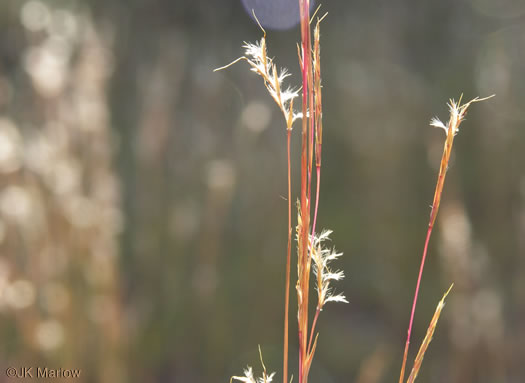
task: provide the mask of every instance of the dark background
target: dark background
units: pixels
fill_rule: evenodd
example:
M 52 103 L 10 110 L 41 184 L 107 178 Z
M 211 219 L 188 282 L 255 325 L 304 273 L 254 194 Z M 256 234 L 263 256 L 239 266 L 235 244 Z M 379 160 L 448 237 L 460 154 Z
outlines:
M 239 1 L 130 0 L 126 1 L 0 0 L 0 365 L 3 382 L 6 367 L 35 366 L 81 369 L 83 382 L 226 382 L 249 364 L 260 372 L 257 345 L 261 345 L 268 370 L 281 372 L 287 213 L 286 190 L 286 137 L 283 119 L 258 77 L 243 62 L 217 74 L 211 71 L 242 55 L 242 42 L 259 40 L 261 32 Z M 347 276 L 336 288 L 346 294 L 350 304 L 329 304 L 320 317 L 318 346 L 311 373 L 311 382 L 388 382 L 397 381 L 416 279 L 445 133 L 427 125 L 433 115 L 447 121 L 447 100 L 496 94 L 496 98 L 472 106 L 456 140 L 436 228 L 430 246 L 413 333 L 410 365 L 442 293 L 455 282 L 422 368 L 419 382 L 522 382 L 525 378 L 525 129 L 525 2 L 517 0 L 394 1 L 326 1 L 321 11 L 329 13 L 322 26 L 324 133 L 323 165 L 318 227 L 333 230 L 332 243 L 345 254 L 336 264 Z M 289 83 L 300 86 L 296 43 L 300 38 L 297 26 L 287 30 L 268 29 L 269 54 L 293 73 Z M 292 135 L 293 195 L 298 197 L 300 128 L 297 123 Z M 295 269 L 292 265 L 291 371 L 296 372 Z M 279 13 L 270 4 L 268 21 L 289 22 L 295 2 L 281 0 Z

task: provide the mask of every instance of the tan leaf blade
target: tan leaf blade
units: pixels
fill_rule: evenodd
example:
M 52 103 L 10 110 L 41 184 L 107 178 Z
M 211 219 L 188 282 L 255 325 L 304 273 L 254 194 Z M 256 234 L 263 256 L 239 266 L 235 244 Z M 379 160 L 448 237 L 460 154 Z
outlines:
M 424 356 L 432 339 L 439 318 L 442 310 L 444 306 L 445 299 L 453 287 L 453 283 L 438 304 L 435 312 L 429 326 L 425 337 L 416 356 L 412 370 L 408 379 L 406 383 L 413 383 L 417 376 L 423 361 Z

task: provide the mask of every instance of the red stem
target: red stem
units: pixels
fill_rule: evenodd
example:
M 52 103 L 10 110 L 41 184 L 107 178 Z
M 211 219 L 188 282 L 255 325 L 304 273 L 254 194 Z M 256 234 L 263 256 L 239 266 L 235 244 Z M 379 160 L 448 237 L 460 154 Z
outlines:
M 291 129 L 287 129 L 287 158 L 288 180 L 288 234 L 287 257 L 286 267 L 285 300 L 284 336 L 283 365 L 283 383 L 287 383 L 288 369 L 288 345 L 289 337 L 288 332 L 289 328 L 288 324 L 289 314 L 289 301 L 290 279 L 291 248 L 291 238 L 292 234 L 291 221 L 291 175 L 290 152 Z
M 399 383 L 403 383 L 404 377 L 405 368 L 407 359 L 410 340 L 414 317 L 418 296 L 421 281 L 427 252 L 428 246 L 432 231 L 433 227 L 432 218 L 428 229 L 423 252 L 415 293 L 412 308 L 410 320 L 407 334 L 407 338 L 405 347 L 401 372 Z M 430 216 L 434 216 L 433 212 Z
M 298 261 L 302 270 L 301 280 L 300 284 L 302 291 L 302 303 L 299 309 L 299 383 L 303 383 L 304 379 L 304 360 L 306 351 L 308 312 L 307 308 L 308 294 L 306 268 L 308 253 L 309 212 L 308 186 L 307 181 L 309 181 L 308 170 L 308 97 L 309 87 L 308 76 L 310 69 L 310 61 L 309 16 L 309 0 L 299 0 L 301 17 L 301 27 L 302 51 L 303 55 L 302 60 L 302 71 L 303 93 L 302 107 L 303 115 L 302 138 L 301 173 L 301 210 L 302 228 L 300 236 L 301 246 L 302 250 Z
M 299 238 L 301 251 L 298 261 L 300 276 L 299 286 L 301 290 L 301 301 L 298 309 L 299 339 L 299 383 L 306 383 L 305 369 L 305 363 L 308 329 L 308 283 L 309 279 L 308 270 L 308 251 L 310 216 L 310 175 L 311 167 L 308 160 L 309 154 L 308 149 L 309 145 L 308 128 L 308 113 L 308 103 L 311 90 L 310 74 L 311 72 L 311 56 L 309 14 L 309 0 L 299 0 L 301 23 L 302 59 L 302 75 L 303 89 L 302 110 L 303 114 L 302 129 L 301 179 L 301 232 Z
M 314 215 L 312 229 L 312 235 L 316 233 L 315 232 L 317 216 L 319 202 L 320 182 L 320 177 L 321 173 L 320 170 L 320 166 L 316 166 L 316 183 L 317 181 L 316 190 L 316 198 L 314 210 Z

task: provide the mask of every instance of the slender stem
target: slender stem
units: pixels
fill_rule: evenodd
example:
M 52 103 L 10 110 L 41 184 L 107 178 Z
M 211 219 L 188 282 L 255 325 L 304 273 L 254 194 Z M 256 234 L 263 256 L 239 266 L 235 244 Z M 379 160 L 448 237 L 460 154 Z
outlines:
M 494 96 L 494 95 L 481 99 L 477 97 L 465 104 L 461 106 L 461 96 L 458 103 L 451 99 L 449 105 L 450 117 L 446 127 L 438 120 L 434 120 L 431 125 L 445 128 L 447 136 L 445 142 L 435 191 L 432 206 L 428 229 L 423 252 L 415 293 L 411 313 L 400 376 L 399 383 L 403 383 L 411 333 L 416 305 L 425 261 L 429 242 L 434 224 L 438 213 L 442 194 L 446 175 L 451 154 L 454 138 L 458 131 L 459 127 L 465 116 L 468 108 L 472 103 L 485 100 Z M 418 371 L 413 369 L 412 372 L 416 371 L 416 376 Z
M 317 307 L 316 312 L 312 325 L 309 341 L 307 350 L 309 355 L 311 352 L 312 343 L 314 331 L 315 329 L 317 320 L 320 313 L 320 309 L 321 308 Z
M 310 179 L 309 171 L 308 150 L 308 120 L 310 117 L 308 111 L 308 105 L 311 88 L 311 80 L 309 81 L 311 70 L 311 54 L 310 37 L 309 14 L 309 0 L 299 0 L 301 23 L 302 61 L 302 81 L 303 85 L 302 110 L 303 114 L 302 125 L 302 143 L 301 166 L 301 231 L 299 235 L 299 244 L 300 252 L 298 262 L 299 275 L 298 288 L 298 299 L 299 303 L 298 312 L 299 342 L 299 383 L 306 383 L 305 371 L 307 354 L 308 310 L 309 278 L 308 245 L 309 241 L 310 207 L 309 193 L 310 187 L 309 183 Z
M 314 134 L 316 117 L 315 116 L 316 111 L 314 107 L 314 98 L 313 77 L 311 59 L 310 32 L 310 28 L 308 23 L 308 49 L 309 53 L 308 58 L 309 65 L 308 66 L 308 74 L 307 78 L 309 91 L 309 136 L 308 159 L 308 201 L 311 201 L 311 186 L 312 168 L 314 148 Z M 312 230 L 312 236 L 314 233 Z
M 413 302 L 410 320 L 407 334 L 407 338 L 404 353 L 401 371 L 399 383 L 403 383 L 405 372 L 405 368 L 407 359 L 410 340 L 414 317 L 418 296 L 421 281 L 427 252 L 429 242 L 433 228 L 433 224 L 431 223 L 428 229 L 423 252 L 416 288 Z
M 317 182 L 316 189 L 316 198 L 315 202 L 314 213 L 312 229 L 312 234 L 315 234 L 317 216 L 319 201 L 320 184 L 321 168 L 320 166 L 316 166 L 316 184 Z
M 438 213 L 443 189 L 454 138 L 454 131 L 452 127 L 452 120 L 451 118 L 448 128 L 438 177 L 435 190 L 427 233 L 417 282 L 413 302 L 404 353 L 399 383 L 403 383 L 405 372 L 406 363 L 407 359 L 413 322 L 418 296 L 420 285 L 429 243 L 434 223 Z M 460 124 L 461 120 L 456 121 L 456 128 Z
M 299 351 L 299 382 L 303 383 L 303 373 L 302 375 L 303 361 L 302 349 L 300 346 Z M 301 330 L 298 331 L 299 337 L 299 339 L 302 339 L 302 334 Z
M 284 328 L 283 373 L 283 383 L 288 383 L 287 377 L 288 375 L 288 345 L 289 337 L 288 333 L 289 305 L 290 275 L 291 251 L 292 230 L 291 223 L 291 175 L 290 152 L 291 129 L 287 129 L 287 158 L 288 180 L 288 235 L 287 254 L 285 292 L 285 309 Z
M 319 202 L 320 182 L 320 166 L 316 166 L 316 198 L 314 210 L 314 215 L 312 229 L 312 235 L 314 235 L 316 226 L 317 214 Z M 311 351 L 313 336 L 316 325 L 317 320 L 320 313 L 320 309 L 321 308 L 317 307 L 311 329 L 310 336 L 307 348 L 307 355 L 311 354 Z M 313 243 L 310 250 L 313 251 Z M 311 258 L 311 253 L 310 256 Z

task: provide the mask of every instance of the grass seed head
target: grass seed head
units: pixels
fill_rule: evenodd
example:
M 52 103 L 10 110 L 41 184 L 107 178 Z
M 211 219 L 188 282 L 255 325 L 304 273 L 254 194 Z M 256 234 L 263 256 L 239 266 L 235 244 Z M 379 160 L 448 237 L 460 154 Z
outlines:
M 259 353 L 261 364 L 263 368 L 263 372 L 261 377 L 257 378 L 254 377 L 252 367 L 248 366 L 244 371 L 244 376 L 234 376 L 230 378 L 230 383 L 235 380 L 247 383 L 271 383 L 276 372 L 274 372 L 267 374 L 266 368 L 263 360 L 260 345 L 259 347 Z
M 291 75 L 286 68 L 278 69 L 274 62 L 273 58 L 268 57 L 265 33 L 261 40 L 254 43 L 244 42 L 243 48 L 245 55 L 237 59 L 225 66 L 215 69 L 216 71 L 225 69 L 242 60 L 246 61 L 250 66 L 252 71 L 261 76 L 268 91 L 282 112 L 286 122 L 287 129 L 291 130 L 294 121 L 303 115 L 293 112 L 293 101 L 298 95 L 298 90 L 288 86 L 283 86 L 283 81 Z
M 324 246 L 324 242 L 330 240 L 329 236 L 333 232 L 329 230 L 324 230 L 318 235 L 313 235 L 310 241 L 311 251 L 310 251 L 314 267 L 313 270 L 317 280 L 317 284 L 316 288 L 318 295 L 318 307 L 320 311 L 326 303 L 331 301 L 348 303 L 345 296 L 341 293 L 336 294 L 330 285 L 331 281 L 338 281 L 344 279 L 344 272 L 340 270 L 333 270 L 330 266 L 330 262 L 340 257 L 343 253 L 337 253 L 335 249 L 330 249 Z

